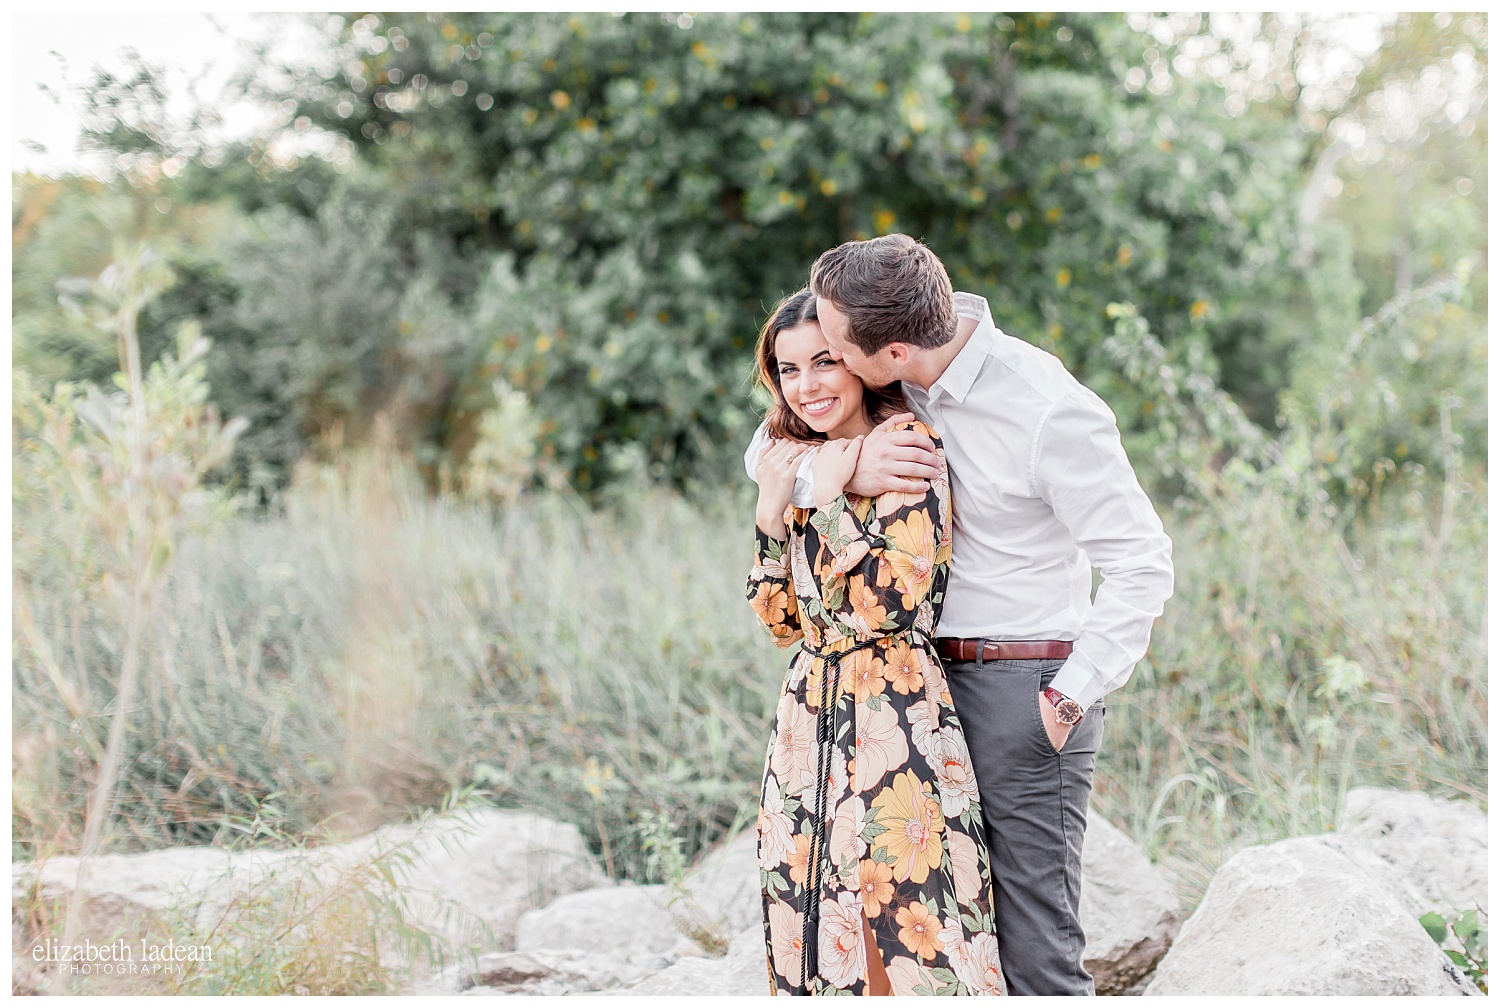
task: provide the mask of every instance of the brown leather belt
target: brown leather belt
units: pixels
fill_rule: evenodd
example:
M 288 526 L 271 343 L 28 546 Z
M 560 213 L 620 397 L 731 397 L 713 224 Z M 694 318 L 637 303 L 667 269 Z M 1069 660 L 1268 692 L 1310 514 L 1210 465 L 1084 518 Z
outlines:
M 1003 641 L 967 638 L 937 638 L 934 643 L 941 658 L 950 661 L 988 661 L 1008 659 L 1063 659 L 1068 657 L 1073 649 L 1073 642 L 1056 640 L 1028 641 Z

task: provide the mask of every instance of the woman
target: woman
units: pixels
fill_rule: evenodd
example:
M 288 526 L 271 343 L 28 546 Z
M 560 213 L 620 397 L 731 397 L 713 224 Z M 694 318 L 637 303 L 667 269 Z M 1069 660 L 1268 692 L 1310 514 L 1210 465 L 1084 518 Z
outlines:
M 874 499 L 845 496 L 864 436 L 879 422 L 906 409 L 897 387 L 870 391 L 831 354 L 816 319 L 816 299 L 806 289 L 784 300 L 762 329 L 757 349 L 759 377 L 775 397 L 767 419 L 772 441 L 758 461 L 757 559 L 747 585 L 751 605 L 782 648 L 801 642 L 783 685 L 763 783 L 759 843 L 771 987 L 778 994 L 1003 994 L 993 925 L 988 858 L 969 755 L 930 636 L 939 615 L 951 551 L 949 494 L 945 470 L 925 494 L 886 493 Z M 811 450 L 815 511 L 790 506 L 797 469 Z M 938 446 L 934 432 L 913 421 Z

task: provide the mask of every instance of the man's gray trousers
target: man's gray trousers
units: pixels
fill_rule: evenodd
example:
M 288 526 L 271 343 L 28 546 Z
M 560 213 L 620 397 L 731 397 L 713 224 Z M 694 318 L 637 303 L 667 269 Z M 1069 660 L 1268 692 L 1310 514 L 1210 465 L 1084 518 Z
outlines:
M 1079 917 L 1083 840 L 1095 758 L 1103 732 L 1104 706 L 1096 703 L 1072 729 L 1061 752 L 1054 750 L 1043 725 L 1037 699 L 1064 663 L 1060 658 L 945 662 L 949 686 L 973 762 L 984 815 L 996 895 L 995 905 L 1001 967 L 1010 995 L 1093 995 L 1093 979 L 1083 968 L 1085 938 Z

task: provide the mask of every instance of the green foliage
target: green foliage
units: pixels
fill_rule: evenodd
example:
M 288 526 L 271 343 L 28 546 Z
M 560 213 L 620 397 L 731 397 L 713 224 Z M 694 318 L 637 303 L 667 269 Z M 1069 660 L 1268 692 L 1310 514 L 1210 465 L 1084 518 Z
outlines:
M 1208 508 L 1184 503 L 1162 516 L 1173 541 L 1177 588 L 1130 683 L 1109 701 L 1110 743 L 1101 750 L 1094 801 L 1154 856 L 1172 866 L 1184 895 L 1195 901 L 1224 857 L 1241 846 L 1332 830 L 1349 787 L 1375 785 L 1462 796 L 1484 805 L 1487 793 L 1487 689 L 1484 632 L 1487 527 L 1482 490 L 1454 505 L 1445 523 L 1444 483 L 1426 476 L 1383 494 L 1378 508 L 1362 513 L 1351 505 L 1310 507 L 1280 481 L 1228 482 Z
M 200 360 L 209 346 L 193 325 L 179 331 L 177 359 L 165 356 L 144 373 L 136 329 L 140 310 L 171 282 L 170 270 L 148 246 L 118 244 L 114 260 L 95 278 L 75 278 L 60 286 L 65 308 L 89 327 L 114 336 L 121 370 L 114 379 L 121 392 L 107 397 L 91 384 L 80 390 L 61 382 L 52 396 L 38 396 L 28 404 L 39 428 L 15 486 L 26 505 L 27 488 L 60 504 L 61 515 L 49 515 L 48 529 L 63 528 L 77 537 L 62 549 L 100 572 L 105 620 L 123 636 L 119 659 L 101 676 L 111 703 L 107 740 L 101 746 L 96 733 L 106 713 L 90 702 L 87 675 L 68 675 L 57 663 L 52 647 L 38 628 L 27 596 L 36 591 L 36 569 L 16 580 L 16 607 L 22 633 L 29 637 L 54 692 L 87 740 L 90 780 L 79 855 L 83 861 L 96 855 L 114 812 L 115 791 L 130 731 L 144 648 L 143 637 L 175 549 L 193 527 L 225 513 L 228 502 L 201 486 L 203 475 L 228 459 L 242 422 L 221 423 L 209 407 Z M 64 918 L 62 944 L 73 944 L 81 908 L 72 901 Z M 63 563 L 63 579 L 76 575 L 81 564 Z M 58 993 L 67 985 L 61 972 L 51 982 Z M 30 550 L 32 559 L 48 550 Z
M 1103 348 L 1129 382 L 1130 394 L 1124 404 L 1149 419 L 1146 429 L 1126 438 L 1132 458 L 1152 463 L 1148 471 L 1165 488 L 1192 487 L 1202 498 L 1213 498 L 1219 470 L 1227 459 L 1235 459 L 1242 470 L 1256 471 L 1269 465 L 1275 454 L 1271 439 L 1251 421 L 1206 370 L 1205 352 L 1198 345 L 1176 366 L 1169 361 L 1167 350 L 1132 304 L 1109 304 L 1107 314 L 1115 320 L 1113 334 L 1103 342 Z
M 677 927 L 709 956 L 723 956 L 728 950 L 730 938 L 725 932 L 722 920 L 717 920 L 702 907 L 686 881 L 687 862 L 682 849 L 683 841 L 677 834 L 670 817 L 660 812 L 643 812 L 638 823 L 647 877 L 665 883 L 671 894 L 668 900 L 668 908 Z
M 1216 501 L 1223 483 L 1277 481 L 1306 507 L 1326 507 L 1331 499 L 1373 502 L 1396 475 L 1421 475 L 1429 467 L 1441 471 L 1461 495 L 1473 491 L 1465 479 L 1465 437 L 1478 441 L 1482 452 L 1487 441 L 1484 375 L 1480 367 L 1487 353 L 1483 317 L 1472 313 L 1468 265 L 1384 306 L 1375 316 L 1355 321 L 1355 296 L 1341 299 L 1332 280 L 1349 280 L 1336 226 L 1331 232 L 1335 252 L 1324 259 L 1312 280 L 1314 290 L 1327 285 L 1323 315 L 1295 356 L 1295 381 L 1281 396 L 1278 433 L 1272 437 L 1254 423 L 1214 379 L 1202 348 L 1192 347 L 1175 361 L 1132 304 L 1111 304 L 1106 312 L 1117 321 L 1103 348 L 1130 384 L 1115 403 L 1148 418 L 1140 430 L 1125 437 L 1133 459 L 1150 463 L 1147 471 L 1160 492 L 1176 493 L 1189 486 L 1201 499 Z
M 659 810 L 690 860 L 753 812 L 777 683 L 786 662 L 746 610 L 741 592 L 752 503 L 741 495 L 698 504 L 639 486 L 615 510 L 589 511 L 570 495 L 529 495 L 498 514 L 427 497 L 410 467 L 389 456 L 354 457 L 326 470 L 305 469 L 281 514 L 245 519 L 193 542 L 179 554 L 156 628 L 119 807 L 132 826 L 116 843 L 225 842 L 239 833 L 224 823 L 260 816 L 291 836 L 357 809 L 366 825 L 436 802 L 453 786 L 476 780 L 493 798 L 575 823 L 620 878 L 649 879 L 639 815 Z M 1188 896 L 1201 891 L 1213 869 L 1238 846 L 1328 829 L 1349 786 L 1379 784 L 1482 798 L 1486 795 L 1483 486 L 1458 499 L 1445 532 L 1438 480 L 1422 475 L 1367 514 L 1307 508 L 1278 481 L 1227 484 L 1210 506 L 1163 507 L 1178 572 L 1176 593 L 1131 684 L 1110 702 L 1111 737 L 1095 780 L 1098 806 L 1176 871 Z M 30 844 L 77 829 L 79 757 L 87 744 L 41 670 L 38 649 L 24 636 L 16 665 L 16 838 Z M 37 624 L 54 653 L 87 665 L 111 659 L 109 616 L 56 595 Z M 1363 684 L 1339 660 L 1359 665 Z
M 1486 915 L 1476 908 L 1448 917 L 1434 911 L 1424 914 L 1419 921 L 1429 935 L 1442 947 L 1447 941 L 1450 933 L 1459 945 L 1459 949 L 1443 948 L 1444 953 L 1455 965 L 1474 981 L 1481 991 L 1487 994 L 1488 961 Z
M 245 481 L 264 489 L 283 484 L 295 461 L 319 433 L 339 430 L 345 440 L 359 442 L 371 437 L 376 416 L 383 415 L 411 439 L 429 447 L 422 461 L 435 462 L 431 431 L 440 424 L 455 381 L 455 349 L 462 346 L 467 329 L 443 309 L 442 288 L 453 267 L 435 240 L 420 238 L 406 249 L 407 235 L 394 207 L 349 183 L 307 217 L 286 206 L 271 207 L 242 222 L 234 221 L 190 265 L 191 286 L 181 284 L 153 315 L 152 322 L 162 326 L 187 317 L 199 319 L 221 347 L 215 383 L 224 407 L 247 419 Z
M 480 220 L 485 230 L 453 223 L 455 240 L 503 253 L 475 296 L 474 330 L 489 334 L 481 361 L 531 396 L 552 426 L 544 439 L 589 486 L 619 468 L 619 454 L 642 445 L 656 475 L 681 476 L 716 461 L 728 467 L 753 418 L 745 384 L 749 343 L 765 309 L 796 284 L 818 252 L 843 240 L 898 230 L 920 235 L 944 257 L 958 286 L 989 295 L 1003 324 L 1049 347 L 1090 378 L 1107 368 L 1090 362 L 1108 301 L 1133 299 L 1174 342 L 1253 299 L 1259 273 L 1245 266 L 1278 260 L 1273 191 L 1244 184 L 1251 171 L 1295 172 L 1295 148 L 1206 110 L 1166 109 L 1145 96 L 1122 100 L 1116 83 L 1131 41 L 1116 18 L 1036 15 L 993 18 L 836 15 L 700 15 L 686 27 L 659 16 L 367 16 L 346 24 L 338 74 L 300 83 L 298 110 L 317 126 L 344 132 L 381 170 L 423 180 L 408 190 L 415 216 Z
M 1371 137 L 1407 129 L 1394 110 L 1434 76 L 1456 94 L 1487 55 L 1473 16 L 1401 15 L 1360 77 L 1298 92 L 1298 68 L 1322 60 L 1338 26 L 1271 15 L 1257 21 L 1263 51 L 1213 34 L 1202 16 L 760 14 L 655 15 L 369 14 L 330 21 L 326 62 L 259 85 L 258 96 L 280 102 L 284 133 L 219 150 L 205 147 L 206 118 L 170 122 L 148 67 L 91 89 L 91 142 L 118 157 L 131 183 L 82 200 L 72 186 L 29 189 L 16 257 L 18 358 L 43 377 L 106 377 L 97 353 L 47 305 L 60 261 L 100 249 L 99 230 L 77 207 L 124 200 L 135 226 L 182 235 L 167 251 L 182 280 L 143 319 L 143 350 L 153 359 L 181 320 L 198 319 L 218 348 L 209 377 L 226 412 L 249 419 L 233 478 L 266 501 L 315 439 L 328 432 L 358 444 L 385 414 L 433 487 L 463 468 L 500 378 L 532 403 L 543 468 L 587 489 L 632 476 L 713 482 L 729 474 L 759 409 L 746 381 L 749 343 L 766 309 L 800 281 L 814 255 L 841 240 L 903 229 L 936 248 L 961 286 L 989 297 L 1001 327 L 1053 351 L 1114 406 L 1124 431 L 1150 436 L 1152 405 L 1106 351 L 1109 304 L 1128 303 L 1150 321 L 1170 366 L 1207 375 L 1264 429 L 1276 427 L 1288 385 L 1326 375 L 1359 316 L 1484 260 L 1485 116 L 1440 120 L 1380 152 L 1369 145 L 1331 164 L 1348 181 L 1334 198 L 1319 152 L 1341 153 L 1352 122 Z M 1474 389 L 1487 300 L 1482 269 L 1466 285 L 1465 302 L 1383 343 L 1406 362 L 1345 383 L 1362 397 L 1346 426 L 1366 459 L 1434 465 L 1444 445 L 1437 391 L 1461 398 L 1454 428 L 1482 438 Z M 1350 469 L 1342 493 L 1373 474 Z
M 56 282 L 61 278 L 86 273 L 98 274 L 108 263 L 111 251 L 108 232 L 97 216 L 110 202 L 117 208 L 127 201 L 122 196 L 111 200 L 101 197 L 99 183 L 28 178 L 17 180 L 12 236 L 16 254 L 12 278 L 13 369 L 22 369 L 47 388 L 62 380 L 106 380 L 118 364 L 111 342 L 81 319 L 70 318 L 59 303 Z
M 816 254 L 844 240 L 899 230 L 922 236 L 946 261 L 958 286 L 989 296 L 1002 326 L 1053 351 L 1110 398 L 1121 382 L 1098 348 L 1109 302 L 1134 302 L 1174 353 L 1199 345 L 1212 358 L 1230 344 L 1255 357 L 1286 274 L 1288 190 L 1296 185 L 1301 138 L 1288 124 L 1226 115 L 1210 87 L 1186 87 L 1174 100 L 1118 85 L 1143 43 L 1114 15 L 625 15 L 369 15 L 345 20 L 329 44 L 328 70 L 294 72 L 278 94 L 295 135 L 332 137 L 354 151 L 343 175 L 319 158 L 271 158 L 262 146 L 205 155 L 155 126 L 128 153 L 138 177 L 172 151 L 177 175 L 150 184 L 188 204 L 230 199 L 251 218 L 236 236 L 185 254 L 180 283 L 147 327 L 198 317 L 220 348 L 223 406 L 249 419 L 240 478 L 260 487 L 283 482 L 292 460 L 320 431 L 342 426 L 347 439 L 362 440 L 384 410 L 429 477 L 463 464 L 496 377 L 529 396 L 542 423 L 539 452 L 586 489 L 635 473 L 679 480 L 727 475 L 757 416 L 747 382 L 749 346 L 766 310 L 801 282 Z M 129 81 L 109 81 L 95 141 L 115 150 L 134 135 L 110 125 L 129 111 Z M 144 77 L 134 122 L 154 123 L 155 93 Z M 1286 379 L 1271 353 L 1261 369 L 1272 390 Z M 1273 412 L 1264 388 L 1255 415 Z
M 53 179 L 22 175 L 14 179 L 12 300 L 13 366 L 26 369 L 44 388 L 61 381 L 108 383 L 121 364 L 111 331 L 98 329 L 85 318 L 69 312 L 59 298 L 59 285 L 76 276 L 97 276 L 118 256 L 120 243 L 144 242 L 168 263 L 203 241 L 213 222 L 211 213 L 164 215 L 152 206 L 159 193 L 82 178 Z M 147 363 L 172 347 L 176 327 L 150 327 L 142 349 Z
M 1353 310 L 1359 289 L 1347 262 L 1348 247 L 1335 223 L 1328 233 L 1328 249 L 1313 286 L 1329 285 L 1321 303 L 1330 307 L 1321 339 L 1311 340 L 1296 353 L 1293 381 L 1281 398 L 1281 419 L 1287 430 L 1301 432 L 1303 440 L 1294 447 L 1315 466 L 1323 483 L 1338 492 L 1364 499 L 1398 468 L 1461 469 L 1463 456 L 1483 457 L 1487 452 L 1487 325 L 1484 313 L 1476 311 L 1470 261 L 1461 259 L 1454 270 L 1388 303 L 1372 316 L 1356 322 Z M 1339 289 L 1352 295 L 1340 310 L 1334 309 Z
M 536 442 L 540 426 L 525 395 L 513 389 L 502 379 L 496 379 L 493 388 L 495 404 L 481 416 L 476 444 L 469 450 L 462 474 L 463 489 L 471 499 L 488 500 L 500 503 L 513 503 L 526 488 L 537 469 Z
M 122 613 L 149 600 L 178 541 L 189 532 L 220 522 L 233 513 L 238 503 L 222 490 L 203 486 L 204 477 L 227 461 L 245 422 L 237 419 L 221 424 L 205 381 L 209 343 L 194 323 L 184 324 L 177 333 L 176 354 L 165 353 L 143 371 L 134 327 L 141 308 L 172 282 L 170 271 L 149 246 L 117 246 L 115 259 L 96 279 L 73 278 L 61 285 L 69 315 L 84 329 L 114 336 L 120 369 L 112 378 L 117 391 L 107 394 L 91 382 L 58 382 L 49 394 L 24 368 L 13 372 L 13 431 L 17 437 L 12 493 L 15 512 L 39 534 L 16 543 L 15 558 L 23 582 L 31 577 L 82 575 L 75 588 L 86 597 L 97 598 L 99 586 Z

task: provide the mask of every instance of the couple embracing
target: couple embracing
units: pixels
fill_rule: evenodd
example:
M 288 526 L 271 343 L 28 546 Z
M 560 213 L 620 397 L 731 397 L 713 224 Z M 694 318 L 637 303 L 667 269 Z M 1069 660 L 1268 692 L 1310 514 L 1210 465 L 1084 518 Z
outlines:
M 757 349 L 759 376 L 775 399 L 745 458 L 758 486 L 755 563 L 746 586 L 752 607 L 782 648 L 798 647 L 780 692 L 761 794 L 759 845 L 770 984 L 777 994 L 1093 994 L 1079 912 L 1085 818 L 1105 713 L 1101 698 L 1126 682 L 1172 589 L 1171 543 L 1124 454 L 1112 411 L 1053 356 L 997 329 L 983 297 L 956 292 L 933 252 L 903 234 L 830 249 L 814 263 L 810 286 L 781 302 L 762 330 Z M 1103 577 L 1091 600 L 1092 567 Z

